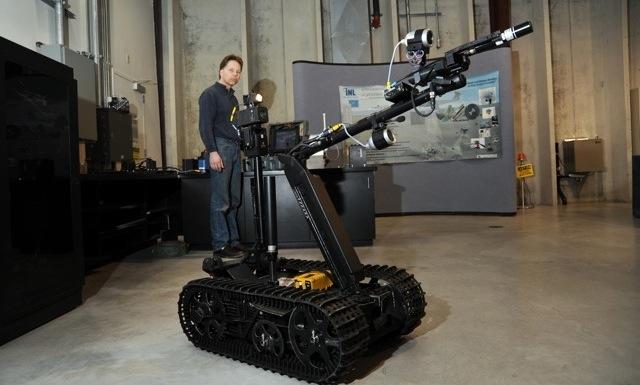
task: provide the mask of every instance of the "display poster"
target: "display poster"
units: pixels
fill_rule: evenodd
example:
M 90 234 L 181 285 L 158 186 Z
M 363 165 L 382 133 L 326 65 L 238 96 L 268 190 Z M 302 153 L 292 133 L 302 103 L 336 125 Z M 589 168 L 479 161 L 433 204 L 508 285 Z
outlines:
M 406 118 L 401 122 L 393 120 L 387 124 L 397 138 L 396 144 L 384 150 L 366 150 L 367 164 L 376 164 L 467 159 L 497 158 L 501 156 L 501 135 L 499 111 L 499 72 L 495 71 L 485 74 L 467 77 L 467 85 L 463 88 L 436 98 L 436 107 L 429 117 L 422 117 L 412 109 L 402 115 Z M 339 86 L 342 123 L 352 124 L 373 113 L 388 107 L 392 104 L 384 99 L 384 86 Z M 371 135 L 370 129 L 355 136 L 361 143 L 366 143 Z M 430 102 L 418 107 L 421 114 L 428 114 L 432 110 Z M 357 144 L 349 138 L 350 144 Z

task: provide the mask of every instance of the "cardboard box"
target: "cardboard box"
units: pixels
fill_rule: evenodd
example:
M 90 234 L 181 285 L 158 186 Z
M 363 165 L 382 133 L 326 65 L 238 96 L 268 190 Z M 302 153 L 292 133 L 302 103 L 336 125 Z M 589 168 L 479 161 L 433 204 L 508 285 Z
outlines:
M 595 138 L 597 139 L 567 139 L 563 140 L 563 148 L 565 172 L 584 172 L 605 171 L 603 152 L 603 139 Z

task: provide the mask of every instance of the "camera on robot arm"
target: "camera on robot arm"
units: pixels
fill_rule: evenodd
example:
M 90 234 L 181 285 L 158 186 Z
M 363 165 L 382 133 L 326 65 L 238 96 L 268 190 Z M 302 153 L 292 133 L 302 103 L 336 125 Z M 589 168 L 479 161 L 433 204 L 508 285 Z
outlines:
M 497 31 L 473 41 L 461 45 L 446 52 L 443 57 L 432 61 L 424 60 L 418 64 L 419 68 L 396 82 L 387 85 L 385 92 L 385 99 L 393 103 L 412 100 L 415 108 L 415 99 L 422 94 L 428 94 L 432 104 L 436 97 L 466 86 L 466 79 L 463 73 L 468 70 L 470 63 L 470 56 L 493 49 L 497 48 L 510 41 L 528 34 L 533 31 L 531 22 L 525 22 L 501 32 Z M 410 57 L 414 56 L 409 52 L 426 50 L 427 54 L 432 40 L 411 38 L 413 31 L 400 43 L 406 42 L 407 48 L 407 57 L 411 63 Z M 422 90 L 418 90 L 419 86 L 426 87 Z
M 255 93 L 250 93 L 243 96 L 243 103 L 245 108 L 241 110 L 235 116 L 232 116 L 232 124 L 240 133 L 242 149 L 248 157 L 257 157 L 267 155 L 268 151 L 268 140 L 266 130 L 262 125 L 269 122 L 267 107 L 259 105 L 262 101 L 262 95 Z

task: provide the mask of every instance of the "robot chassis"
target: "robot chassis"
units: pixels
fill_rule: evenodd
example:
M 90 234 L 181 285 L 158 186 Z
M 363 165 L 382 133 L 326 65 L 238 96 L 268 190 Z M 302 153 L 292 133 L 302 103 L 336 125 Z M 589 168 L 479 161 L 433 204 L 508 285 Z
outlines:
M 213 257 L 204 259 L 203 270 L 211 276 L 194 280 L 184 286 L 178 301 L 180 323 L 188 339 L 198 348 L 275 372 L 310 382 L 333 383 L 348 380 L 360 356 L 381 338 L 407 335 L 420 324 L 426 308 L 425 293 L 413 275 L 398 267 L 361 264 L 339 217 L 320 178 L 309 173 L 304 164 L 310 155 L 327 148 L 365 130 L 373 130 L 371 141 L 379 149 L 392 144 L 385 122 L 415 107 L 430 102 L 435 110 L 435 97 L 466 86 L 464 73 L 470 66 L 469 56 L 498 47 L 504 43 L 532 32 L 531 22 L 527 22 L 500 32 L 496 32 L 448 51 L 443 58 L 420 64 L 418 69 L 390 86 L 384 95 L 393 105 L 349 126 L 347 134 L 343 126 L 333 126 L 314 138 L 303 141 L 289 152 L 278 157 L 283 164 L 286 177 L 322 251 L 324 262 L 277 258 L 277 245 L 275 180 L 273 176 L 263 177 L 261 157 L 266 154 L 266 132 L 260 125 L 268 120 L 266 108 L 254 105 L 250 97 L 245 97 L 246 109 L 239 114 L 236 125 L 241 128 L 243 148 L 253 165 L 254 173 L 252 184 L 256 231 L 256 242 L 249 256 L 239 263 L 229 263 Z M 431 43 L 430 30 L 407 34 L 407 49 L 428 49 Z M 302 284 L 282 285 L 295 279 Z

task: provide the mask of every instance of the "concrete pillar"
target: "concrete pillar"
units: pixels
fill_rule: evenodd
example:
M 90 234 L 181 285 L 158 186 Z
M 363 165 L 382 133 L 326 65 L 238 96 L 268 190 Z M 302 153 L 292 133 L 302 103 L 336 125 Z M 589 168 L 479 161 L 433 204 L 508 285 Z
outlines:
M 555 136 L 553 102 L 551 67 L 551 55 L 548 2 L 544 1 L 513 0 L 511 8 L 511 22 L 515 24 L 528 20 L 533 21 L 534 33 L 522 39 L 512 42 L 513 73 L 514 91 L 513 95 L 514 125 L 517 151 L 525 152 L 528 160 L 534 164 L 536 176 L 527 180 L 535 203 L 556 204 L 555 166 L 553 161 L 555 156 L 553 140 Z M 503 154 L 503 156 L 515 156 L 515 154 Z
M 184 146 L 184 94 L 182 53 L 183 49 L 182 40 L 182 13 L 179 1 L 175 0 L 162 0 L 162 7 L 163 39 L 164 98 L 166 161 L 167 165 L 181 167 L 181 159 L 193 157 L 192 153 L 186 153 Z
M 629 42 L 629 73 L 631 100 L 630 110 L 632 122 L 631 130 L 632 132 L 632 151 L 633 155 L 640 155 L 640 23 L 636 22 L 640 19 L 640 1 L 628 0 L 628 12 Z
M 206 0 L 180 0 L 183 20 L 182 38 L 183 94 L 183 103 L 184 113 L 183 132 L 184 144 L 183 157 L 190 157 L 197 156 L 204 148 L 198 129 L 198 120 L 199 114 L 198 99 L 203 90 L 218 80 L 218 66 L 223 57 L 231 53 L 242 55 L 243 48 L 242 43 L 243 36 L 242 25 L 244 1 Z M 235 88 L 240 95 L 247 86 L 244 76 Z M 242 72 L 248 71 L 246 65 Z

